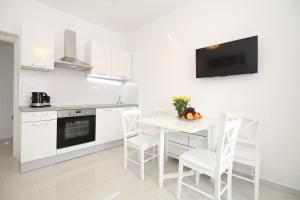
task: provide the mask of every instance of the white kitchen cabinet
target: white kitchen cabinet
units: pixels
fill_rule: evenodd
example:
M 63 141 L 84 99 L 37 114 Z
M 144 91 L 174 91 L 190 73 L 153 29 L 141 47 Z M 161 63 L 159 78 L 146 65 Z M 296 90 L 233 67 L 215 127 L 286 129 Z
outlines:
M 55 36 L 54 31 L 47 27 L 27 21 L 23 21 L 21 29 L 21 64 L 22 68 L 26 68 L 30 69 L 46 71 L 54 69 L 54 44 Z
M 132 109 L 137 109 L 137 107 L 126 107 L 122 108 L 105 108 L 97 109 L 96 114 L 96 144 L 101 144 L 113 141 L 119 140 L 123 138 L 122 117 L 122 111 Z
M 93 68 L 88 76 L 101 78 L 121 80 L 127 80 L 131 79 L 131 52 L 126 51 L 122 49 L 117 48 L 113 48 L 95 41 L 92 41 L 86 44 L 86 53 L 85 58 L 86 62 L 87 62 L 93 66 Z
M 208 143 L 206 135 L 187 134 L 179 133 L 177 134 L 173 133 L 167 135 L 167 142 L 168 156 L 179 159 L 177 158 L 183 153 L 191 148 L 201 147 L 203 148 L 207 148 L 207 143 Z
M 86 46 L 86 60 L 89 64 L 93 66 L 92 70 L 91 68 L 91 72 L 92 74 L 105 75 L 111 75 L 111 49 L 110 47 L 100 43 L 94 41 L 90 41 Z
M 56 155 L 56 141 L 57 119 L 51 119 L 47 120 L 44 114 L 41 121 L 38 117 L 33 121 L 22 122 L 21 127 L 21 163 L 23 163 L 40 159 L 45 158 Z M 23 113 L 21 114 L 27 117 L 28 113 Z
M 168 152 L 168 156 L 178 159 L 180 155 L 189 150 L 189 147 L 185 145 L 179 144 L 174 142 L 168 141 L 167 145 L 168 147 L 167 146 Z
M 189 136 L 189 147 L 194 148 L 199 147 L 203 148 L 207 148 L 207 137 L 205 136 L 201 136 L 191 135 L 193 136 Z
M 96 144 L 102 144 L 108 142 L 114 141 L 116 139 L 117 135 L 117 109 L 113 108 L 104 108 L 102 109 L 97 109 L 96 114 Z
M 174 142 L 172 143 L 177 143 L 183 145 L 188 146 L 188 136 L 186 134 L 180 133 L 171 133 L 170 135 L 169 133 L 167 137 L 168 141 Z
M 111 66 L 112 76 L 119 77 L 123 79 L 131 79 L 131 53 L 127 51 L 117 48 L 113 48 L 112 51 L 112 62 Z

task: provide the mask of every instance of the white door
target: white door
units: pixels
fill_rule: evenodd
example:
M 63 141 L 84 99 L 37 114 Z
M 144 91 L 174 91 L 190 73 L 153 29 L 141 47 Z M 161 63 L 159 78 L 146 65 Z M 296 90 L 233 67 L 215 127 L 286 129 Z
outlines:
M 117 48 L 113 48 L 112 51 L 112 65 L 111 63 L 112 76 L 121 77 L 119 78 L 127 79 L 131 79 L 131 53 L 127 51 Z
M 93 66 L 92 70 L 91 71 L 92 74 L 106 75 L 110 75 L 111 73 L 111 49 L 110 47 L 100 43 L 93 41 L 92 41 L 87 44 L 87 50 L 86 48 L 87 53 L 86 57 L 86 61 Z
M 117 126 L 117 109 L 111 108 L 108 108 L 104 109 L 97 109 L 96 116 L 96 143 L 99 144 L 100 144 L 116 140 Z
M 21 163 L 27 162 L 56 155 L 56 138 L 57 120 L 49 120 L 51 121 L 46 121 L 30 122 L 22 123 L 21 132 Z
M 32 23 L 27 21 L 23 21 L 21 29 L 21 66 L 25 68 L 30 68 L 40 70 L 50 70 L 54 69 L 54 42 L 55 38 L 54 31 L 47 27 L 37 24 Z

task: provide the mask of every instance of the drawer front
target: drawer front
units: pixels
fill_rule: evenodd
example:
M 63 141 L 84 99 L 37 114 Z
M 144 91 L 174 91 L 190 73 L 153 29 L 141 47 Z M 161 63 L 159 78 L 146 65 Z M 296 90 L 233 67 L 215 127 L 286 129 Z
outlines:
M 168 153 L 170 153 L 174 155 L 179 156 L 185 152 L 189 150 L 190 149 L 186 146 L 171 142 L 168 142 Z
M 207 137 L 197 136 L 189 136 L 189 147 L 196 148 L 194 147 L 198 147 L 207 148 L 207 142 L 208 144 Z
M 30 112 L 22 113 L 22 122 L 30 122 L 39 121 L 52 120 L 56 120 L 57 118 L 57 111 L 47 111 L 43 112 Z
M 167 137 L 168 141 L 169 141 L 180 144 L 188 146 L 188 136 L 184 135 L 180 133 L 169 133 L 171 134 L 167 134 Z

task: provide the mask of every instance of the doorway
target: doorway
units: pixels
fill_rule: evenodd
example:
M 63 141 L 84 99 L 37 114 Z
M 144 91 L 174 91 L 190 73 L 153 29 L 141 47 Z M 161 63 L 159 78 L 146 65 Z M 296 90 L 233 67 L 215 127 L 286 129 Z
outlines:
M 11 141 L 12 143 L 13 133 L 13 117 L 12 119 L 13 113 L 13 80 L 14 74 L 13 76 L 14 66 L 14 48 L 13 44 L 8 42 L 0 41 L 0 140 L 5 141 L 5 143 L 9 143 Z
M 7 33 L 0 31 L 0 149 L 2 146 L 2 150 L 6 150 L 6 153 L 8 156 L 15 157 L 19 160 L 18 156 L 19 132 L 19 111 L 18 88 L 19 80 L 18 82 L 19 74 L 19 43 L 18 36 L 14 34 Z

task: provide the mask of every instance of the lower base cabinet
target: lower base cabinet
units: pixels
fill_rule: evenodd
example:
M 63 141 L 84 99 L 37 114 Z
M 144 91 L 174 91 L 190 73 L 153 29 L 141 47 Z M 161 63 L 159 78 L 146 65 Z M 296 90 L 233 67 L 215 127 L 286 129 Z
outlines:
M 122 112 L 125 110 L 134 109 L 138 109 L 135 107 L 128 107 L 124 108 L 105 108 L 97 109 L 96 112 L 96 144 L 101 144 L 121 139 L 123 138 L 122 117 Z
M 117 120 L 117 110 L 113 108 L 108 108 L 104 109 L 97 109 L 96 114 L 96 144 L 100 144 L 104 143 L 109 142 L 115 139 L 116 135 L 117 127 L 116 118 Z
M 179 133 L 173 133 L 167 135 L 167 146 L 168 156 L 178 159 L 180 155 L 192 148 L 202 147 L 203 148 L 207 148 L 207 138 L 206 136 L 198 135 L 194 135 Z
M 56 138 L 57 120 L 51 120 L 47 121 L 43 121 L 27 122 L 22 123 L 21 128 L 22 133 L 21 134 L 21 163 L 27 162 L 56 155 Z

